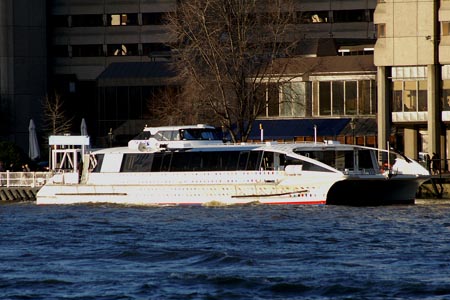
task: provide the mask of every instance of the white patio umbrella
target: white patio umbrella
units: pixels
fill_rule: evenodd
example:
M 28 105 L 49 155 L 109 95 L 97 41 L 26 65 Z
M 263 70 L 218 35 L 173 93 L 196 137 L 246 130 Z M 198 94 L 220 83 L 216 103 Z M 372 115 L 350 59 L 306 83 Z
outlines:
M 40 155 L 40 151 L 38 142 L 37 138 L 35 125 L 33 119 L 30 119 L 29 128 L 29 157 L 33 160 L 37 159 Z
M 86 136 L 88 135 L 86 122 L 84 118 L 82 118 L 80 130 L 82 136 Z

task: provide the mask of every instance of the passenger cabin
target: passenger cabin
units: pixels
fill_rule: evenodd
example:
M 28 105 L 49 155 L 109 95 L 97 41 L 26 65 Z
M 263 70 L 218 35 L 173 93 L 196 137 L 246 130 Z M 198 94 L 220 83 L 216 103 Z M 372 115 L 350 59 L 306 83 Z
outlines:
M 333 147 L 328 148 L 292 146 L 266 147 L 262 145 L 247 145 L 245 146 L 223 146 L 201 147 L 189 149 L 178 149 L 171 151 L 130 151 L 123 153 L 95 153 L 96 165 L 92 172 L 187 172 L 210 171 L 280 171 L 285 170 L 287 166 L 295 166 L 296 170 L 308 171 L 331 172 L 340 171 L 346 174 L 376 174 L 380 173 L 375 151 L 371 149 L 348 147 L 337 148 Z

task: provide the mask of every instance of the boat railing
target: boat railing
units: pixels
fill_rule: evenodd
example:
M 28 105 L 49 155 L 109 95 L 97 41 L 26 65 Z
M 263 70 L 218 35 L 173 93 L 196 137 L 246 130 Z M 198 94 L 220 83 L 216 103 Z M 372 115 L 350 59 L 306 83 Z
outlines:
M 5 172 L 0 172 L 0 187 L 41 187 L 53 176 L 53 172 L 17 172 L 7 171 Z

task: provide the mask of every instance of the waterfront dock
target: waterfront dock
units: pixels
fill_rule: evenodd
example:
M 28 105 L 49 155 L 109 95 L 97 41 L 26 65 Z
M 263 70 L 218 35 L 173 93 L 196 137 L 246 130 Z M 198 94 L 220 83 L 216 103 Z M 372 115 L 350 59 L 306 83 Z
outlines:
M 0 201 L 35 201 L 37 192 L 47 181 L 51 177 L 53 173 L 51 172 L 13 172 L 8 171 L 4 172 L 0 172 Z

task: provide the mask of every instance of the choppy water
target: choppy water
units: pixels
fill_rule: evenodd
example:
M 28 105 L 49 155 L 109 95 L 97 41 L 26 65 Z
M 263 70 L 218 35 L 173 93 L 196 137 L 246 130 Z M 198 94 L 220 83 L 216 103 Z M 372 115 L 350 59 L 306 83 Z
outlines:
M 166 207 L 160 208 L 92 205 L 69 206 L 37 206 L 33 203 L 0 204 L 0 299 L 450 299 L 450 202 L 425 202 L 414 206 L 372 207 L 307 206 L 260 206 L 215 208 L 193 207 Z

